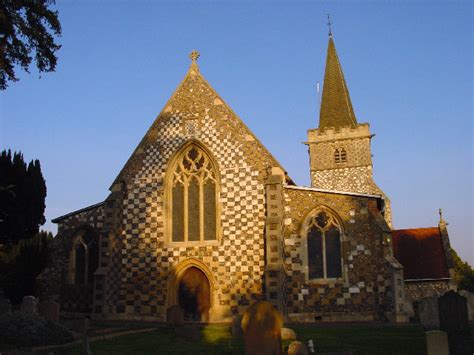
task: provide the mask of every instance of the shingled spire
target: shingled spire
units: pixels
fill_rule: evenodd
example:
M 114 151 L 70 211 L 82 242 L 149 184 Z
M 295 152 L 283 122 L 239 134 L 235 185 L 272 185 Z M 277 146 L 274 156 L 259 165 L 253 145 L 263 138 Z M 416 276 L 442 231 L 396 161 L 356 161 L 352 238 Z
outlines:
M 331 33 L 330 32 L 327 54 L 325 73 L 321 106 L 320 112 L 319 129 L 323 130 L 330 127 L 338 128 L 347 126 L 356 127 L 357 123 L 356 119 L 347 87 Z

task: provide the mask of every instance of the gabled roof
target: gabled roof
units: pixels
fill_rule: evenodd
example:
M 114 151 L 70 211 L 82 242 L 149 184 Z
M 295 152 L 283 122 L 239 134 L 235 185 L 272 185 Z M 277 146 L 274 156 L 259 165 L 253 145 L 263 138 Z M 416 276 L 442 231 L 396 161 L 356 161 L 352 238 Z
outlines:
M 208 91 L 212 92 L 216 100 L 223 104 L 229 114 L 236 118 L 246 131 L 249 136 L 261 147 L 260 151 L 271 160 L 273 165 L 281 168 L 285 173 L 286 182 L 293 184 L 292 180 L 287 174 L 286 170 L 259 140 L 253 133 L 220 96 L 201 74 L 196 61 L 199 55 L 196 51 L 191 54 L 192 63 L 187 73 L 149 129 L 125 164 L 112 184 L 111 189 L 113 185 L 119 182 L 127 175 L 129 175 L 129 170 L 133 170 L 139 165 L 144 156 L 146 147 L 156 140 L 157 132 L 163 117 L 169 115 L 167 108 L 176 100 L 182 100 L 187 102 L 189 106 L 200 107 L 204 110 L 202 103 L 201 90 L 197 90 L 199 85 L 203 84 Z M 192 89 L 190 91 L 189 87 L 196 87 L 196 90 Z M 198 56 L 193 58 L 193 54 Z
M 53 223 L 58 223 L 67 218 L 71 216 L 97 208 L 105 204 L 105 201 L 102 202 L 98 203 L 97 203 L 80 209 L 66 214 L 55 218 L 50 221 Z
M 430 228 L 423 228 L 396 230 L 392 230 L 392 238 L 394 255 L 404 267 L 404 276 L 405 280 L 438 279 L 445 279 L 450 278 L 448 266 L 447 255 L 444 249 L 441 232 L 438 227 L 432 227 Z
M 321 105 L 320 113 L 319 128 L 323 130 L 330 127 L 338 128 L 347 126 L 356 127 L 357 123 L 353 109 L 349 93 L 344 77 L 341 65 L 337 54 L 332 35 L 330 35 L 328 44 L 326 64 Z

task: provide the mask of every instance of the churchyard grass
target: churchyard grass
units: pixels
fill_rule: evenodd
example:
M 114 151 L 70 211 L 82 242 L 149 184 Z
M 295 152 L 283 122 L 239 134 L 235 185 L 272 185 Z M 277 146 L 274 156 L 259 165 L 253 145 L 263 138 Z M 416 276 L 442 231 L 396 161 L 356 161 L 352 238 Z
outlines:
M 312 339 L 318 352 L 352 351 L 356 355 L 402 354 L 407 355 L 413 354 L 426 355 L 425 339 L 422 329 L 416 325 L 405 325 L 401 326 L 389 325 L 357 325 L 339 326 L 331 325 L 324 327 L 320 325 L 314 326 L 295 326 L 289 326 L 296 331 L 299 340 L 304 341 Z M 157 331 L 126 335 L 110 339 L 91 342 L 92 354 L 159 354 L 194 354 L 198 353 L 215 354 L 244 354 L 243 339 L 234 339 L 231 334 L 231 327 L 223 325 L 209 325 L 201 328 L 195 333 L 198 339 L 193 339 L 193 332 L 190 327 L 186 330 L 180 331 L 167 327 L 160 327 Z M 80 344 L 54 351 L 55 354 L 81 354 Z M 287 347 L 291 341 L 284 341 L 282 346 Z

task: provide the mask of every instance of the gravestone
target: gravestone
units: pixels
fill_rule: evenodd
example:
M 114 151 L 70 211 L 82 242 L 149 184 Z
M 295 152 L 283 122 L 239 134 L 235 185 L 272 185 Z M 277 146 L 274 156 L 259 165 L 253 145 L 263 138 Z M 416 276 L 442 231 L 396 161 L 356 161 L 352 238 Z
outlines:
M 309 355 L 309 352 L 307 346 L 302 342 L 298 341 L 294 341 L 290 343 L 287 354 L 290 355 Z
M 467 302 L 468 315 L 468 319 L 470 322 L 474 322 L 474 293 L 472 293 L 466 290 L 462 290 L 458 292 L 460 294 L 466 298 Z
M 233 318 L 232 325 L 232 336 L 236 338 L 241 338 L 243 335 L 243 331 L 241 323 L 242 321 L 242 316 L 238 315 Z
M 179 305 L 175 305 L 170 307 L 167 311 L 167 323 L 171 325 L 175 325 L 176 326 L 185 324 L 184 323 L 184 311 Z
M 418 305 L 418 311 L 420 322 L 422 326 L 425 331 L 430 330 L 436 330 L 440 329 L 440 325 L 438 305 L 438 301 L 437 297 L 428 297 L 421 300 Z
M 469 349 L 469 345 L 468 340 L 470 332 L 467 311 L 467 303 L 466 298 L 451 290 L 446 293 L 438 299 L 439 316 L 440 324 L 440 330 L 445 331 L 448 336 L 450 355 L 460 355 L 469 354 L 473 353 Z
M 0 316 L 3 314 L 12 312 L 11 311 L 11 303 L 9 299 L 4 296 L 3 290 L 0 289 Z
M 270 303 L 265 301 L 259 301 L 248 307 L 242 318 L 242 328 L 244 332 L 245 352 L 248 355 L 282 355 L 281 334 L 281 328 L 283 324 L 283 318 L 279 311 Z
M 428 355 L 449 355 L 448 338 L 446 332 L 441 331 L 437 330 L 433 330 L 425 333 L 426 336 L 427 352 Z
M 289 328 L 284 328 L 281 328 L 281 336 L 282 340 L 296 340 L 297 338 L 297 336 L 294 330 Z
M 39 303 L 39 311 L 40 315 L 44 317 L 44 318 L 54 322 L 58 322 L 59 320 L 60 307 L 59 303 L 52 301 L 47 300 L 49 301 L 44 301 Z
M 37 312 L 37 305 L 38 305 L 37 301 L 34 296 L 24 296 L 21 305 L 20 309 L 22 313 L 27 314 L 36 314 Z

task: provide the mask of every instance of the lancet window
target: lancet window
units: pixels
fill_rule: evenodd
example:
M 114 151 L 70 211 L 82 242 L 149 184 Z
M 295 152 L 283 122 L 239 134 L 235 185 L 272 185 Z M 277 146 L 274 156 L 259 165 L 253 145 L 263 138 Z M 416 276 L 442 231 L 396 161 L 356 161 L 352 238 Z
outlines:
M 217 203 L 218 193 L 217 172 L 209 156 L 200 148 L 196 145 L 192 144 L 184 148 L 177 158 L 172 170 L 171 182 L 168 193 L 172 196 L 168 199 L 171 223 L 170 224 L 170 233 L 172 242 L 199 242 L 217 240 Z
M 69 276 L 71 284 L 80 285 L 91 284 L 93 281 L 94 273 L 98 266 L 98 254 L 97 243 L 90 232 L 80 231 L 76 237 L 75 237 L 70 256 Z
M 308 260 L 308 275 L 309 279 L 338 278 L 342 276 L 341 249 L 341 228 L 339 223 L 335 217 L 327 211 L 323 210 L 310 219 L 307 230 Z

